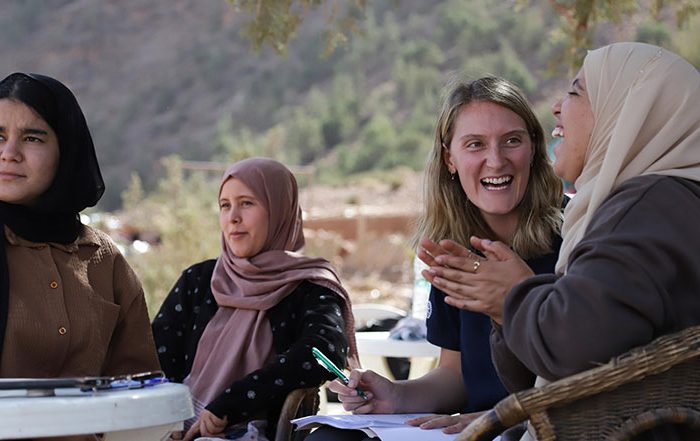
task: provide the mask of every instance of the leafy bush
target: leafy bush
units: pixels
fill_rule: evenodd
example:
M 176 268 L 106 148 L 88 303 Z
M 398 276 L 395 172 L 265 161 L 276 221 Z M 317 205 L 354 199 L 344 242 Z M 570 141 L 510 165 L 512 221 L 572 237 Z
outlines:
M 641 23 L 637 29 L 636 34 L 635 41 L 643 42 L 660 46 L 665 46 L 669 43 L 671 36 L 668 26 L 664 23 L 652 21 L 646 21 Z
M 147 195 L 141 191 L 139 178 L 133 178 L 129 189 L 123 194 L 124 208 L 121 218 L 138 231 L 155 232 L 159 235 L 160 243 L 144 254 L 132 253 L 128 254 L 128 259 L 143 284 L 150 315 L 154 314 L 177 279 L 185 268 L 204 259 L 218 257 L 220 249 L 217 197 L 219 175 L 214 176 L 201 173 L 193 173 L 186 177 L 180 158 L 175 156 L 162 159 L 161 163 L 165 170 L 165 176 L 159 181 L 157 190 Z

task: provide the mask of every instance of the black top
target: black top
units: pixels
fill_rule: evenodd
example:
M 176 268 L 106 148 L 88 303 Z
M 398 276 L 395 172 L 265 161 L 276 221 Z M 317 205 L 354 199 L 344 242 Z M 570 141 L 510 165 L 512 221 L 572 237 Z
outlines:
M 273 344 L 276 356 L 273 362 L 233 383 L 205 407 L 220 418 L 227 417 L 230 424 L 253 419 L 263 415 L 273 424 L 276 420 L 285 398 L 290 391 L 299 388 L 318 386 L 334 377 L 319 365 L 312 355 L 310 348 L 315 345 L 340 367 L 346 366 L 347 343 L 341 311 L 342 299 L 330 289 L 304 281 L 287 297 L 267 312 L 273 335 Z M 210 287 L 212 274 L 216 261 L 212 259 L 196 264 L 185 270 L 165 300 L 152 324 L 153 332 L 162 368 L 171 381 L 182 382 L 190 372 L 199 341 L 204 330 L 218 308 Z

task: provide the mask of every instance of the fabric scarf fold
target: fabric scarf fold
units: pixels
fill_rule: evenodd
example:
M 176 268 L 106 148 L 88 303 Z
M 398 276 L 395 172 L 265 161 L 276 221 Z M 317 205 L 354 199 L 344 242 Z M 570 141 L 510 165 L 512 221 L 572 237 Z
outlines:
M 596 211 L 607 197 L 624 181 L 636 176 L 651 174 L 672 176 L 700 181 L 700 75 L 694 67 L 678 55 L 656 46 L 640 43 L 616 43 L 587 53 L 583 66 L 587 93 L 595 120 L 581 174 L 574 184 L 578 192 L 565 209 L 562 230 L 563 241 L 556 267 L 557 274 L 565 273 L 571 252 L 582 238 Z

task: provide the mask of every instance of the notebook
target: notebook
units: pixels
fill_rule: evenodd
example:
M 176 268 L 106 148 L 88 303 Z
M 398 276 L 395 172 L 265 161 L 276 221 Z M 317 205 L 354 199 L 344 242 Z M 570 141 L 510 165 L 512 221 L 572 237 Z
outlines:
M 314 415 L 292 420 L 298 429 L 310 428 L 325 425 L 346 429 L 363 430 L 369 437 L 375 437 L 383 441 L 410 441 L 414 440 L 427 441 L 450 441 L 456 439 L 458 434 L 446 434 L 440 429 L 427 430 L 406 424 L 406 420 L 431 414 L 424 413 L 420 414 L 385 414 L 341 415 Z

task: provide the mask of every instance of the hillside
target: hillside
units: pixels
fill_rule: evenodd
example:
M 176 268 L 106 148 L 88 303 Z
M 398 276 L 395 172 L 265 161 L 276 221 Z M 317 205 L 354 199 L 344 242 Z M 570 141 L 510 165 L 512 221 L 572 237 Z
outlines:
M 133 171 L 138 173 L 149 191 L 164 173 L 159 161 L 164 155 L 177 154 L 185 159 L 230 161 L 248 154 L 272 155 L 292 165 L 316 164 L 320 181 L 342 183 L 345 176 L 374 169 L 390 170 L 398 164 L 421 170 L 430 144 L 441 88 L 455 70 L 477 75 L 487 72 L 505 76 L 519 83 L 527 92 L 547 124 L 550 97 L 564 88 L 566 73 L 548 74 L 547 65 L 562 48 L 549 35 L 557 20 L 544 0 L 534 1 L 523 11 L 514 10 L 512 2 L 495 3 L 482 0 L 378 0 L 371 2 L 360 36 L 328 58 L 320 58 L 324 43 L 319 32 L 325 21 L 322 10 L 309 15 L 285 58 L 266 50 L 256 55 L 239 35 L 243 18 L 226 0 L 3 0 L 0 19 L 0 75 L 19 70 L 47 73 L 65 81 L 76 92 L 91 126 L 108 188 L 100 208 L 115 209 Z M 640 35 L 637 22 L 620 30 L 603 29 L 596 39 L 600 42 Z M 672 45 L 675 41 L 668 29 L 647 35 Z
M 203 2 L 134 0 L 118 1 L 66 0 L 32 1 L 4 1 L 0 29 L 0 70 L 3 74 L 18 70 L 42 72 L 62 79 L 74 90 L 85 111 L 92 130 L 105 177 L 108 183 L 107 206 L 114 207 L 132 171 L 138 171 L 142 177 L 153 176 L 158 157 L 175 152 L 192 159 L 209 159 L 213 153 L 212 143 L 218 119 L 237 99 L 236 90 L 251 90 L 250 82 L 271 67 L 249 55 L 247 44 L 236 38 L 234 12 L 224 0 Z

